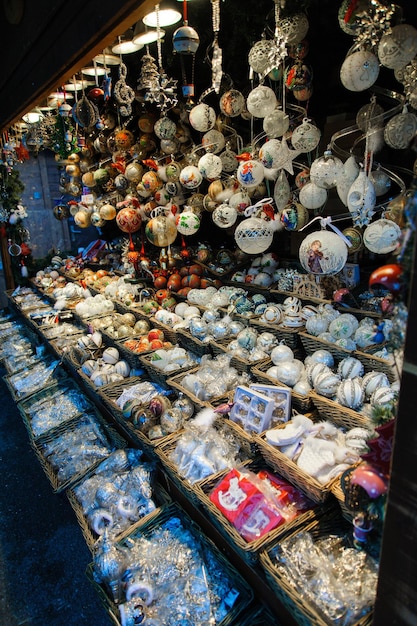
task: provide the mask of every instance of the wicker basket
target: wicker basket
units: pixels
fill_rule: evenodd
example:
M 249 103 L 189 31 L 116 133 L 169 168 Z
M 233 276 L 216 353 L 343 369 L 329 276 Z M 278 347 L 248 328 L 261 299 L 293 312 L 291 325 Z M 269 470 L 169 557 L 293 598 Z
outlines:
M 343 406 L 337 402 L 320 395 L 314 391 L 310 391 L 310 396 L 313 403 L 320 415 L 322 417 L 341 427 L 348 429 L 358 427 L 367 428 L 371 428 L 371 421 L 369 417 L 357 412 L 352 409 Z
M 178 343 L 184 348 L 190 352 L 200 357 L 208 354 L 212 354 L 211 346 L 209 343 L 205 343 L 194 337 L 188 332 L 182 329 L 177 330 L 178 338 Z
M 68 425 L 64 424 L 56 429 L 53 434 L 46 434 L 31 442 L 33 448 L 44 471 L 52 486 L 54 493 L 59 493 L 74 486 L 83 478 L 86 472 L 98 466 L 103 461 L 103 457 L 64 481 L 60 481 L 56 470 L 53 465 L 45 456 L 43 452 L 46 445 L 53 442 L 59 436 L 68 431 L 75 429 L 80 422 L 87 415 L 80 415 L 78 420 L 72 420 Z M 114 429 L 106 424 L 104 420 L 98 412 L 94 411 L 93 415 L 96 422 L 104 434 L 108 444 L 109 454 L 114 450 L 126 447 L 126 442 Z
M 300 626 L 331 626 L 335 623 L 327 618 L 302 595 L 302 590 L 295 589 L 289 582 L 286 577 L 281 574 L 274 563 L 274 556 L 276 552 L 276 546 L 272 546 L 260 553 L 260 562 L 270 586 L 278 598 Z M 330 508 L 306 526 L 303 530 L 311 533 L 314 540 L 332 534 L 351 534 L 352 530 L 350 525 L 340 515 L 336 508 Z M 353 626 L 370 626 L 372 622 L 372 611 L 354 623 L 349 622 Z M 299 531 L 291 529 L 280 537 L 280 542 L 296 534 Z
M 157 528 L 174 517 L 179 519 L 189 529 L 199 542 L 203 549 L 211 552 L 217 565 L 217 571 L 223 573 L 231 579 L 235 590 L 237 599 L 234 605 L 224 619 L 216 623 L 216 626 L 236 626 L 241 623 L 242 614 L 253 600 L 253 591 L 237 570 L 231 565 L 212 541 L 203 534 L 199 526 L 176 504 L 172 504 L 160 508 L 157 514 L 150 519 L 140 522 L 132 527 L 128 532 L 120 538 L 119 545 L 123 547 L 140 534 L 146 537 Z M 87 566 L 86 576 L 96 590 L 110 618 L 116 626 L 121 626 L 118 609 L 105 588 L 94 581 L 94 567 L 92 563 Z
M 298 467 L 297 464 L 286 456 L 276 447 L 267 442 L 264 435 L 255 435 L 254 437 L 259 451 L 267 464 L 277 472 L 302 491 L 312 500 L 317 503 L 322 503 L 326 501 L 329 496 L 331 487 L 335 479 L 323 485 L 320 482 Z M 285 428 L 284 424 L 276 428 Z
M 290 389 L 292 406 L 296 408 L 299 412 L 304 413 L 310 411 L 312 407 L 312 401 L 309 393 L 308 395 L 304 396 L 296 392 L 292 389 L 281 383 L 281 382 L 267 374 L 268 369 L 273 365 L 271 359 L 266 359 L 259 364 L 253 367 L 251 371 L 256 380 L 270 384 Z
M 164 387 L 168 387 L 168 379 L 173 376 L 173 372 L 165 372 L 159 368 L 155 366 L 152 360 L 152 354 L 147 354 L 140 357 L 140 361 L 148 376 L 152 381 Z M 197 355 L 190 355 L 194 357 L 194 363 L 185 367 L 177 369 L 174 374 L 181 374 L 187 372 L 195 367 L 198 361 Z
M 345 495 L 342 489 L 340 479 L 338 479 L 332 484 L 331 491 L 337 502 L 339 506 L 342 515 L 348 522 L 352 523 L 354 515 L 353 511 L 346 505 L 345 499 Z
M 23 393 L 18 393 L 15 388 L 13 384 L 13 375 L 7 375 L 3 377 L 3 379 L 11 394 L 15 402 L 28 398 L 32 395 L 51 386 L 64 379 L 67 378 L 66 372 L 60 366 L 60 364 L 57 360 L 57 365 L 54 370 L 49 376 L 47 380 L 44 385 L 36 389 L 33 389 L 27 392 Z
M 131 340 L 137 340 L 141 337 L 130 337 L 124 340 L 119 340 L 114 343 L 114 347 L 116 347 L 120 354 L 121 358 L 127 361 L 132 368 L 136 370 L 139 369 L 143 369 L 140 359 L 142 355 L 148 354 L 152 352 L 151 350 L 144 351 L 139 353 L 136 353 L 128 349 L 124 344 L 125 341 Z
M 302 293 L 293 291 L 288 291 L 272 288 L 270 291 L 271 296 L 275 301 L 279 303 L 283 303 L 286 298 L 291 297 L 295 297 L 300 299 L 304 303 L 310 303 L 314 305 L 325 304 L 330 304 L 332 301 L 321 296 L 325 294 L 319 292 L 313 288 L 314 289 L 309 289 L 309 292 Z
M 354 352 L 343 348 L 335 344 L 331 343 L 319 338 L 309 334 L 305 332 L 300 332 L 300 338 L 304 348 L 308 355 L 309 355 L 317 350 L 324 349 L 331 353 L 336 360 L 341 360 L 345 358 L 350 356 L 354 356 Z
M 261 321 L 260 318 L 251 318 L 248 323 L 255 328 L 259 333 L 266 332 L 272 333 L 279 341 L 284 343 L 295 351 L 300 345 L 299 333 L 304 330 L 304 326 L 297 328 L 289 328 L 282 325 L 273 324 Z
M 196 367 L 170 377 L 167 380 L 167 384 L 171 387 L 176 389 L 191 399 L 195 406 L 200 408 L 204 408 L 208 406 L 216 406 L 222 402 L 222 401 L 226 402 L 229 398 L 229 393 L 223 395 L 223 396 L 212 398 L 208 401 L 202 400 L 183 386 L 182 383 L 184 377 L 190 374 L 194 374 L 200 370 Z
M 203 485 L 198 484 L 195 489 L 204 510 L 213 524 L 224 538 L 228 544 L 231 543 L 235 550 L 248 565 L 254 566 L 258 563 L 260 551 L 267 548 L 271 543 L 275 543 L 283 533 L 295 528 L 300 528 L 315 518 L 315 513 L 313 508 L 301 514 L 292 520 L 270 531 L 260 538 L 251 542 L 247 542 L 240 534 L 235 527 L 223 514 L 210 499 L 210 494 L 220 480 L 224 478 L 230 470 L 226 470 L 221 475 L 211 479 L 206 480 Z M 248 464 L 245 469 L 252 471 L 256 473 L 265 465 L 259 462 Z
M 364 366 L 366 372 L 374 370 L 380 372 L 385 373 L 388 378 L 390 382 L 395 382 L 398 378 L 398 376 L 394 364 L 386 360 L 376 356 L 370 352 L 360 351 L 356 351 L 352 354 L 361 361 Z

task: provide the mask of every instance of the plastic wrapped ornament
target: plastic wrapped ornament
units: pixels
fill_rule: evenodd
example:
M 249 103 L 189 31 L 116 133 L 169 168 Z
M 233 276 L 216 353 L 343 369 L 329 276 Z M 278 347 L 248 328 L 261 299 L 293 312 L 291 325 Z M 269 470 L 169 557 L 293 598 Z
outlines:
M 212 214 L 212 219 L 215 225 L 221 228 L 228 228 L 234 225 L 237 219 L 238 214 L 236 209 L 232 207 L 227 204 L 223 203 L 218 206 L 214 210 Z
M 226 92 L 221 96 L 219 104 L 221 112 L 228 117 L 236 117 L 241 114 L 245 107 L 245 99 L 243 95 L 240 91 L 233 89 Z
M 299 195 L 299 199 L 302 204 L 308 209 L 318 209 L 324 205 L 327 200 L 327 190 L 323 188 L 318 186 L 312 182 L 309 182 L 301 188 Z
M 275 203 L 278 210 L 282 210 L 288 203 L 290 198 L 291 192 L 289 183 L 285 173 L 282 168 L 279 173 L 274 186 L 274 192 L 273 194 Z
M 309 23 L 307 17 L 303 12 L 286 17 L 279 21 L 279 30 L 284 35 L 287 45 L 293 45 L 297 44 L 303 40 L 307 34 L 309 27 Z
M 223 134 L 218 130 L 212 129 L 203 135 L 202 140 L 202 145 L 207 152 L 213 153 L 217 154 L 221 152 L 225 146 L 225 138 Z
M 203 179 L 202 175 L 197 166 L 189 165 L 182 169 L 179 180 L 182 186 L 188 189 L 194 189 L 198 187 L 201 183 Z
M 263 164 L 258 161 L 251 159 L 247 161 L 240 162 L 237 172 L 236 177 L 240 185 L 246 188 L 252 188 L 256 187 L 263 181 L 264 177 L 264 168 Z
M 401 234 L 401 230 L 395 222 L 382 218 L 370 224 L 365 230 L 363 234 L 363 241 L 366 248 L 372 252 L 379 254 L 387 254 L 394 251 L 397 247 Z
M 274 232 L 269 222 L 257 217 L 250 217 L 250 218 L 243 220 L 237 227 L 235 231 L 235 239 L 236 243 L 240 249 L 248 254 L 259 254 L 267 250 L 273 241 L 273 236 Z
M 263 127 L 264 131 L 269 138 L 274 138 L 283 136 L 288 131 L 289 125 L 289 116 L 282 110 L 277 109 L 265 117 L 263 123 Z
M 417 30 L 412 26 L 408 24 L 398 24 L 392 28 L 390 32 L 382 36 L 378 46 L 378 56 L 382 65 L 392 70 L 400 69 L 407 65 L 409 62 L 413 60 L 417 53 Z
M 174 219 L 168 218 L 164 215 L 159 215 L 150 219 L 145 228 L 145 234 L 149 242 L 159 247 L 165 247 L 172 244 L 175 240 L 177 235 L 177 230 Z
M 406 149 L 414 137 L 417 131 L 417 116 L 412 113 L 407 112 L 407 108 L 404 108 L 403 112 L 396 115 L 388 121 L 384 129 L 384 140 L 389 147 L 396 149 Z
M 351 156 L 346 160 L 341 169 L 338 175 L 337 180 L 336 186 L 339 197 L 343 204 L 347 207 L 347 199 L 349 191 L 352 185 L 358 176 L 360 171 L 359 165 L 358 165 L 354 156 Z
M 364 170 L 361 170 L 359 174 L 350 187 L 347 197 L 347 205 L 349 210 L 352 215 L 353 223 L 359 226 L 363 226 L 369 223 L 374 213 L 374 209 L 376 201 L 376 196 L 375 189 L 372 182 L 366 174 Z
M 309 273 L 317 275 L 327 274 L 332 275 L 336 274 L 342 270 L 347 260 L 348 252 L 348 248 L 342 239 L 335 233 L 322 230 L 319 232 L 311 233 L 302 241 L 299 251 L 299 257 L 302 267 Z
M 372 52 L 364 50 L 359 50 L 346 57 L 341 67 L 340 74 L 341 81 L 344 87 L 350 91 L 359 92 L 366 90 L 376 82 L 379 74 L 379 63 L 378 59 Z
M 310 181 L 319 187 L 326 189 L 330 189 L 336 186 L 338 177 L 342 170 L 343 164 L 341 160 L 333 155 L 330 150 L 326 150 L 323 156 L 316 159 L 313 162 L 310 169 Z
M 319 144 L 321 136 L 321 132 L 312 122 L 305 118 L 302 123 L 302 124 L 295 128 L 291 137 L 291 142 L 294 148 L 295 149 L 306 153 L 315 149 Z
M 157 120 L 154 126 L 154 132 L 156 136 L 160 139 L 174 139 L 177 129 L 176 124 L 172 120 L 165 116 L 164 116 Z
M 197 131 L 205 133 L 213 128 L 216 120 L 216 113 L 214 109 L 208 105 L 204 103 L 200 103 L 191 109 L 189 116 L 189 121 L 192 127 Z
M 278 104 L 276 96 L 274 92 L 271 88 L 261 85 L 259 85 L 249 93 L 246 102 L 246 106 L 249 113 L 254 117 L 259 118 L 263 118 L 272 113 Z
M 197 232 L 200 227 L 201 222 L 199 217 L 192 211 L 188 210 L 184 210 L 183 212 L 176 216 L 176 226 L 179 233 L 186 236 L 193 235 Z
M 214 180 L 220 177 L 223 167 L 220 157 L 216 155 L 211 153 L 207 153 L 201 157 L 198 163 L 198 168 L 203 177 L 208 180 Z

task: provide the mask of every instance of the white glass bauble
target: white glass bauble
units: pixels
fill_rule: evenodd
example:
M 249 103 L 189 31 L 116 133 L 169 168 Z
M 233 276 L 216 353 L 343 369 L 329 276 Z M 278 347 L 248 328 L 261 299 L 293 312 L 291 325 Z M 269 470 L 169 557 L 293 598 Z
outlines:
M 364 132 L 368 132 L 370 129 L 381 128 L 384 126 L 383 116 L 384 112 L 384 108 L 375 102 L 370 102 L 372 103 L 367 104 L 360 108 L 356 116 L 356 125 Z
M 238 163 L 236 157 L 236 153 L 231 150 L 227 148 L 219 155 L 222 162 L 222 168 L 224 172 L 229 173 L 233 172 L 237 169 Z
M 372 182 L 366 174 L 364 170 L 362 170 L 352 184 L 348 192 L 347 199 L 347 206 L 354 219 L 355 224 L 358 220 L 368 224 L 374 212 L 373 211 L 376 201 L 376 195 L 374 186 Z
M 283 110 L 275 109 L 274 111 L 265 117 L 263 123 L 263 127 L 264 131 L 269 138 L 274 138 L 283 136 L 287 131 L 289 127 L 289 117 Z
M 235 233 L 235 239 L 239 248 L 248 254 L 259 254 L 267 250 L 271 244 L 273 239 L 273 231 L 268 222 L 260 218 L 252 217 L 244 220 L 237 226 Z
M 202 144 L 206 152 L 211 152 L 217 154 L 221 152 L 225 146 L 225 138 L 223 134 L 219 131 L 212 129 L 203 135 L 202 140 Z
M 299 195 L 300 202 L 308 209 L 317 209 L 323 206 L 327 199 L 327 190 L 311 182 L 304 185 L 301 189 Z
M 326 151 L 323 156 L 316 159 L 313 162 L 310 169 L 310 181 L 319 187 L 326 189 L 330 189 L 336 186 L 337 182 L 337 179 L 343 168 L 343 164 L 341 160 L 333 155 L 330 151 Z
M 291 192 L 289 183 L 285 173 L 283 169 L 281 169 L 276 180 L 274 187 L 274 198 L 276 206 L 278 210 L 282 210 L 288 203 L 290 198 Z
M 249 93 L 246 103 L 248 112 L 253 116 L 259 118 L 263 118 L 273 112 L 277 105 L 277 99 L 275 93 L 271 88 L 261 85 L 259 85 Z
M 245 107 L 245 99 L 243 95 L 239 90 L 231 89 L 223 94 L 220 99 L 219 105 L 221 111 L 225 116 L 230 117 L 236 117 L 241 114 Z
M 347 199 L 348 193 L 353 183 L 356 179 L 359 174 L 360 170 L 359 165 L 358 165 L 354 156 L 352 156 L 347 159 L 342 168 L 337 178 L 337 182 L 336 186 L 339 197 L 345 206 L 347 206 Z
M 230 197 L 229 201 L 229 205 L 235 208 L 239 213 L 243 213 L 246 208 L 251 205 L 251 200 L 249 194 L 245 191 L 241 191 L 236 193 L 235 193 Z
M 234 225 L 236 221 L 238 213 L 236 209 L 232 207 L 227 204 L 223 203 L 216 207 L 212 214 L 212 219 L 215 225 L 221 228 L 228 228 Z
M 382 65 L 392 70 L 400 69 L 412 61 L 417 53 L 417 31 L 413 26 L 406 24 L 398 24 L 392 28 L 390 32 L 382 36 L 378 46 L 378 56 Z
M 398 244 L 401 233 L 401 229 L 396 223 L 391 220 L 385 219 L 379 219 L 369 225 L 365 230 L 363 234 L 363 241 L 366 248 L 372 252 L 379 254 L 387 254 L 394 251 Z
M 348 248 L 341 238 L 336 233 L 323 230 L 322 231 L 309 234 L 301 243 L 299 251 L 299 259 L 304 269 L 308 272 L 316 275 L 327 274 L 332 275 L 337 273 L 342 270 L 346 262 L 348 254 Z
M 304 13 L 298 13 L 280 20 L 279 25 L 279 29 L 284 35 L 286 39 L 286 44 L 294 45 L 298 43 L 306 37 L 309 27 L 309 23 L 307 17 Z
M 402 112 L 391 118 L 386 125 L 384 131 L 384 140 L 389 147 L 396 149 L 406 149 L 417 132 L 417 116 L 411 113 L 406 112 Z
M 185 210 L 176 217 L 176 223 L 177 229 L 179 233 L 187 236 L 195 234 L 198 230 L 200 226 L 200 218 L 193 211 Z
M 181 54 L 195 54 L 197 51 L 200 43 L 199 36 L 195 29 L 189 26 L 185 23 L 174 32 L 172 42 L 173 40 L 173 48 L 176 53 Z
M 216 120 L 216 114 L 215 110 L 211 107 L 204 103 L 200 103 L 192 108 L 189 114 L 189 121 L 192 127 L 196 130 L 204 133 L 213 128 Z
M 185 188 L 190 189 L 194 189 L 200 185 L 203 179 L 203 177 L 201 173 L 197 167 L 192 165 L 189 165 L 182 169 L 180 175 L 180 182 Z
M 174 139 L 177 129 L 176 124 L 172 120 L 167 117 L 162 117 L 157 120 L 154 126 L 154 132 L 159 139 Z
M 198 168 L 203 177 L 208 180 L 214 180 L 220 177 L 223 167 L 220 157 L 210 152 L 200 157 L 198 164 Z
M 341 82 L 346 89 L 356 92 L 364 91 L 373 85 L 377 79 L 379 74 L 379 63 L 378 59 L 371 51 L 359 50 L 346 57 L 341 67 L 340 74 Z
M 248 62 L 253 71 L 261 74 L 267 71 L 271 64 L 270 56 L 273 51 L 275 45 L 273 41 L 264 39 L 255 43 L 252 47 L 249 52 L 248 58 Z
M 391 186 L 391 180 L 389 176 L 385 172 L 381 170 L 375 170 L 371 172 L 369 177 L 374 186 L 375 192 L 377 197 L 382 196 L 390 190 Z
M 321 134 L 319 129 L 307 119 L 304 119 L 301 125 L 295 128 L 291 137 L 291 141 L 294 149 L 304 152 L 309 152 L 315 149 L 320 142 Z
M 259 158 L 263 166 L 268 169 L 272 169 L 276 167 L 280 161 L 281 155 L 282 141 L 275 139 L 271 139 L 262 145 L 259 151 Z
M 248 188 L 253 188 L 259 185 L 263 181 L 264 177 L 264 166 L 258 161 L 251 159 L 250 160 L 241 162 L 238 167 L 236 176 L 238 181 L 243 187 Z

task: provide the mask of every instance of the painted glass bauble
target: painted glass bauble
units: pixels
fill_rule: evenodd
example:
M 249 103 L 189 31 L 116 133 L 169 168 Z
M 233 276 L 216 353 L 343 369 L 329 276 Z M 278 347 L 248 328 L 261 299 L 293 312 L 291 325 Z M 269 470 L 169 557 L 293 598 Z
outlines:
M 224 172 L 229 173 L 233 172 L 237 169 L 238 163 L 236 157 L 236 153 L 228 148 L 227 148 L 219 155 L 222 162 L 222 167 Z
M 126 166 L 125 172 L 124 174 L 128 181 L 138 183 L 141 179 L 143 175 L 143 167 L 140 163 L 132 162 Z
M 182 169 L 180 164 L 176 161 L 172 161 L 166 165 L 165 169 L 165 173 L 167 181 L 171 182 L 175 182 L 179 181 L 180 174 Z
M 92 172 L 87 172 L 82 175 L 82 181 L 83 185 L 88 187 L 90 188 L 94 187 L 97 183 L 97 182 L 94 177 L 94 173 Z
M 245 99 L 242 93 L 235 89 L 231 89 L 223 94 L 220 99 L 219 105 L 221 111 L 225 116 L 230 117 L 236 117 L 241 114 L 241 113 L 245 107 Z
M 269 138 L 274 138 L 283 136 L 287 131 L 289 127 L 289 116 L 282 110 L 277 109 L 265 117 L 263 123 L 263 127 L 264 131 Z
M 116 209 L 113 205 L 109 204 L 104 204 L 99 210 L 100 215 L 104 220 L 109 221 L 115 218 L 116 216 Z
M 300 189 L 306 185 L 310 180 L 310 169 L 308 168 L 304 168 L 296 175 L 295 179 L 295 183 L 297 188 Z
M 179 233 L 186 236 L 192 235 L 196 233 L 200 227 L 200 219 L 197 214 L 190 210 L 186 210 L 176 216 L 176 226 Z
M 103 185 L 109 180 L 110 176 L 110 175 L 107 169 L 103 168 L 98 168 L 98 169 L 94 171 L 94 179 L 98 185 Z
M 330 151 L 325 151 L 324 155 L 314 160 L 310 169 L 310 181 L 319 187 L 326 189 L 330 189 L 336 186 L 338 177 L 343 168 L 343 164 L 341 160 L 333 155 Z
M 99 212 L 95 211 L 90 215 L 91 225 L 92 225 L 98 228 L 102 228 L 105 224 L 105 220 L 101 217 Z
M 194 189 L 198 187 L 201 183 L 203 179 L 202 175 L 197 166 L 189 165 L 182 169 L 179 180 L 182 186 L 188 189 Z
M 349 210 L 352 215 L 353 221 L 355 225 L 363 226 L 369 223 L 374 213 L 374 209 L 376 201 L 375 189 L 371 180 L 366 174 L 364 170 L 361 170 L 359 174 L 352 184 L 347 195 L 347 205 Z
M 299 230 L 305 226 L 309 222 L 309 217 L 308 210 L 301 203 L 292 202 L 288 203 L 280 213 L 279 218 L 285 229 L 289 231 L 295 231 Z
M 281 157 L 282 141 L 275 139 L 271 139 L 262 145 L 259 151 L 259 158 L 262 164 L 265 168 L 272 169 L 277 167 L 280 162 Z
M 266 72 L 271 65 L 271 59 L 275 46 L 274 41 L 263 39 L 256 42 L 249 51 L 248 60 L 249 65 L 253 70 L 255 72 L 262 74 Z
M 301 188 L 299 195 L 300 202 L 308 209 L 317 209 L 323 206 L 327 200 L 328 195 L 327 190 L 323 188 L 318 186 L 312 182 L 309 182 Z
M 243 213 L 246 208 L 251 205 L 251 200 L 249 194 L 245 191 L 240 191 L 235 193 L 230 197 L 229 201 L 229 205 L 234 208 L 240 213 Z
M 54 217 L 58 220 L 61 221 L 68 218 L 70 216 L 70 212 L 69 208 L 67 204 L 59 204 L 54 207 L 53 212 Z
M 119 228 L 124 232 L 129 233 L 133 233 L 140 229 L 142 221 L 141 217 L 137 209 L 131 207 L 127 207 L 122 209 L 117 213 L 116 218 L 116 222 Z
M 379 63 L 378 59 L 372 52 L 364 50 L 359 50 L 346 57 L 341 67 L 340 74 L 341 81 L 344 87 L 350 91 L 359 92 L 366 90 L 376 82 L 379 74 Z
M 213 128 L 216 120 L 216 113 L 214 109 L 208 105 L 204 103 L 200 103 L 192 108 L 189 114 L 189 121 L 192 127 L 196 130 L 204 133 Z
M 235 233 L 235 241 L 239 248 L 248 254 L 259 254 L 267 250 L 271 244 L 273 239 L 273 231 L 269 223 L 259 218 L 251 217 L 244 220 L 237 226 Z
M 378 47 L 378 56 L 382 65 L 392 70 L 400 69 L 407 65 L 409 62 L 413 60 L 417 53 L 417 29 L 408 24 L 398 24 L 392 28 L 390 32 L 381 37 Z
M 293 148 L 302 152 L 309 152 L 315 149 L 319 144 L 321 136 L 320 130 L 310 121 L 308 119 L 304 119 L 301 125 L 295 128 L 292 134 L 291 141 Z
M 247 110 L 253 117 L 262 118 L 273 112 L 277 105 L 277 99 L 275 93 L 271 88 L 261 85 L 259 85 L 249 93 L 246 102 Z
M 145 234 L 150 243 L 159 247 L 164 247 L 170 245 L 175 241 L 177 234 L 177 229 L 174 220 L 161 215 L 159 215 L 151 219 L 146 225 L 145 230 Z
M 228 228 L 234 225 L 237 219 L 238 214 L 236 209 L 227 204 L 223 203 L 216 207 L 212 214 L 213 223 L 220 228 Z
M 143 175 L 141 181 L 145 190 L 153 193 L 162 186 L 162 182 L 158 176 L 154 171 L 150 170 Z
M 160 139 L 173 139 L 175 136 L 177 128 L 175 122 L 165 116 L 164 116 L 157 120 L 154 126 L 154 132 L 156 136 Z
M 305 38 L 299 42 L 295 44 L 288 46 L 288 56 L 293 59 L 297 60 L 301 60 L 306 57 L 309 51 L 309 43 Z
M 173 49 L 175 53 L 182 54 L 195 54 L 197 51 L 200 43 L 199 36 L 195 29 L 185 24 L 184 24 L 175 31 L 173 35 Z
M 138 126 L 141 132 L 146 133 L 152 133 L 156 119 L 154 114 L 147 112 L 139 116 L 138 122 Z
M 411 113 L 404 111 L 396 115 L 388 121 L 384 129 L 384 140 L 389 147 L 396 149 L 406 149 L 414 137 L 417 131 L 417 116 Z
M 210 152 L 201 157 L 198 163 L 198 169 L 204 178 L 208 180 L 214 180 L 220 177 L 223 167 L 223 165 L 220 157 Z
M 79 210 L 74 216 L 74 221 L 76 225 L 80 228 L 87 228 L 90 226 L 91 222 L 90 214 L 87 211 L 83 210 Z
M 282 19 L 279 23 L 279 29 L 285 37 L 287 45 L 294 45 L 302 41 L 307 34 L 309 27 L 309 23 L 307 17 L 304 13 L 298 13 Z
M 114 141 L 118 150 L 127 151 L 134 143 L 134 136 L 132 132 L 128 130 L 124 129 L 115 132 L 114 137 Z
M 348 248 L 341 238 L 337 234 L 323 230 L 322 231 L 311 233 L 302 241 L 299 251 L 299 257 L 302 267 L 309 273 L 317 275 L 327 274 L 331 275 L 336 274 L 342 270 L 346 262 L 348 254 Z
M 365 247 L 372 252 L 379 254 L 387 254 L 394 251 L 397 247 L 401 234 L 401 230 L 397 224 L 390 220 L 382 218 L 370 224 L 365 230 L 363 234 L 363 239 Z
M 129 185 L 129 181 L 123 174 L 119 174 L 115 177 L 114 181 L 116 189 L 120 191 L 123 191 L 127 189 Z
M 312 73 L 311 68 L 305 64 L 299 61 L 297 61 L 290 66 L 286 69 L 284 78 L 285 82 L 285 86 L 291 91 L 292 91 L 299 87 L 305 87 L 311 85 L 312 81 Z
M 221 152 L 225 146 L 225 138 L 222 132 L 212 129 L 203 135 L 202 140 L 202 145 L 207 152 L 211 152 L 217 154 Z
M 376 196 L 382 196 L 390 190 L 391 186 L 391 180 L 389 176 L 383 170 L 379 169 L 371 172 L 369 177 L 374 186 L 375 190 Z
M 238 181 L 243 187 L 248 188 L 253 188 L 259 185 L 263 181 L 264 177 L 264 166 L 258 161 L 251 159 L 247 161 L 241 162 L 237 170 L 236 176 Z

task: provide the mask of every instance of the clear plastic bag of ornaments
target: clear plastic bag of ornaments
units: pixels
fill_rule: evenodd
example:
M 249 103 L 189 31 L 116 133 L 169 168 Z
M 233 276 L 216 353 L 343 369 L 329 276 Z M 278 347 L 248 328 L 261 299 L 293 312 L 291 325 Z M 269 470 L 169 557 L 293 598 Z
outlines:
M 60 374 L 58 368 L 60 364 L 60 360 L 54 360 L 50 358 L 46 358 L 40 362 L 36 363 L 32 368 L 22 370 L 5 378 L 6 383 L 8 384 L 9 388 L 16 399 L 21 399 L 30 395 L 56 382 Z

